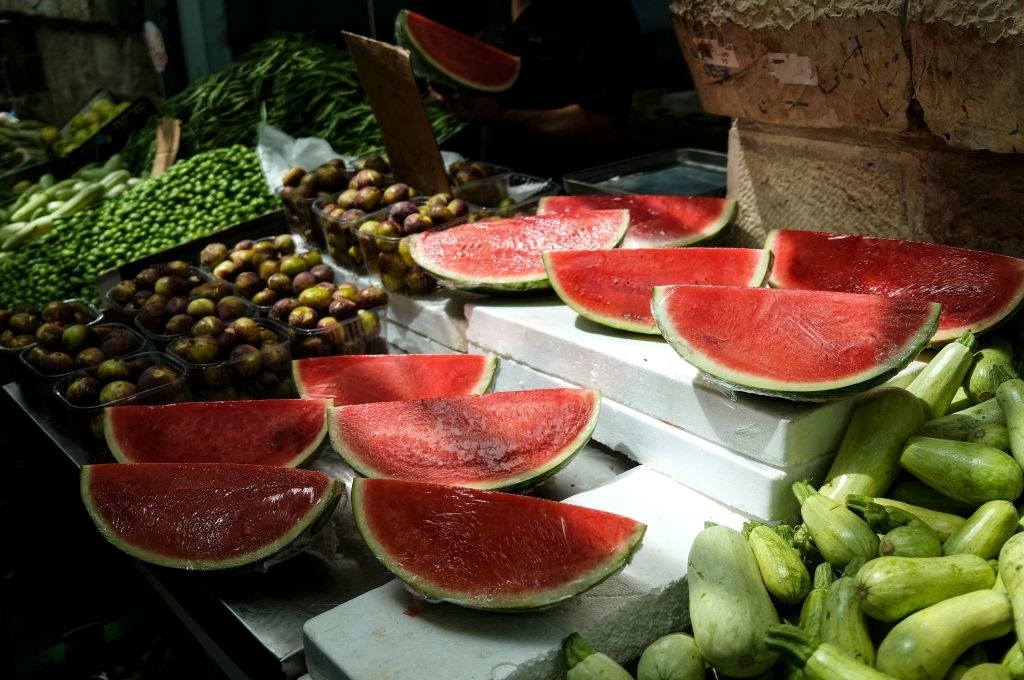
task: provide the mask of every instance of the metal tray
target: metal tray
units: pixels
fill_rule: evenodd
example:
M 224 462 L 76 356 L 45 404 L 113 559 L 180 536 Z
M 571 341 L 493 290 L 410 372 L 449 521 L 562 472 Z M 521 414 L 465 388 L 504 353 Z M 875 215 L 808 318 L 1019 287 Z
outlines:
M 649 154 L 566 174 L 563 178 L 564 189 L 568 194 L 625 193 L 709 196 L 725 196 L 727 155 L 720 152 L 688 148 L 683 148 Z

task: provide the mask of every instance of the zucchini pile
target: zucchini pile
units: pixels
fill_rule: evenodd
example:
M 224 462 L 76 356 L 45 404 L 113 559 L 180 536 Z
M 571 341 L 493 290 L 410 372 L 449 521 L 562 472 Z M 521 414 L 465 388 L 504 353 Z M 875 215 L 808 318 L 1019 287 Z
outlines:
M 799 505 L 799 522 L 774 526 L 751 520 L 740 529 L 710 523 L 695 537 L 688 558 L 690 631 L 675 633 L 650 645 L 635 668 L 637 680 L 693 680 L 710 677 L 830 680 L 1024 678 L 1024 535 L 1019 506 L 1024 490 L 1024 381 L 1009 336 L 979 339 L 969 332 L 936 351 L 917 375 L 900 385 L 891 383 L 862 394 L 855 403 L 835 458 L 819 488 L 800 480 L 791 486 Z M 633 678 L 629 672 L 573 634 L 563 645 L 569 678 Z
M 65 179 L 58 182 L 52 173 L 44 173 L 37 182 L 21 187 L 16 199 L 8 206 L 0 208 L 0 257 L 6 257 L 5 253 L 16 250 L 31 241 L 50 233 L 60 221 L 94 206 L 107 199 L 114 198 L 141 181 L 124 168 L 119 154 L 114 154 L 103 164 L 91 163 L 84 166 Z

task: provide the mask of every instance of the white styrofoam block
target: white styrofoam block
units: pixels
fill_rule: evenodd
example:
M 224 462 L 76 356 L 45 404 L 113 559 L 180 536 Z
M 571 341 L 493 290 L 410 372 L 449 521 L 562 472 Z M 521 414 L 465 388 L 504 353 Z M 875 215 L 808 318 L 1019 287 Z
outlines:
M 787 467 L 809 463 L 836 449 L 849 416 L 850 399 L 841 399 L 824 403 L 803 403 L 726 390 L 704 379 L 695 368 L 676 353 L 660 336 L 644 336 L 602 327 L 580 317 L 555 297 L 503 301 L 491 298 L 466 303 L 467 341 L 484 351 L 507 357 L 547 374 L 581 386 L 599 389 L 608 397 L 624 405 L 737 452 L 773 466 Z
M 394 293 L 389 293 L 388 317 L 393 327 L 398 326 L 426 337 L 451 350 L 466 352 L 466 320 L 464 314 L 464 306 L 467 300 L 480 297 L 437 290 L 429 294 L 412 297 Z
M 460 353 L 460 351 L 441 344 L 430 338 L 407 328 L 389 322 L 387 333 L 387 338 L 391 353 L 426 354 L 447 354 Z
M 602 394 L 601 411 L 592 440 L 662 473 L 744 514 L 766 521 L 793 521 L 798 518 L 799 506 L 791 490 L 793 482 L 808 479 L 821 481 L 833 457 L 831 453 L 784 468 L 778 468 L 737 453 L 624 405 Z M 492 387 L 494 391 L 576 386 L 569 382 L 549 376 L 505 357 L 500 362 Z M 471 343 L 470 352 L 479 350 Z
M 596 647 L 621 662 L 636 658 L 648 643 L 667 633 L 685 629 L 688 624 L 686 565 L 690 545 L 707 520 L 739 528 L 744 517 L 650 469 L 639 465 L 606 484 L 565 501 L 626 515 L 649 525 L 641 548 L 622 571 L 576 598 L 543 611 L 511 614 L 475 611 L 448 604 L 425 604 L 417 610 L 404 586 L 395 580 L 309 620 L 304 627 L 304 650 L 309 673 L 314 680 L 420 680 L 434 677 L 449 680 L 550 680 L 566 677 L 560 646 L 563 638 L 577 631 Z

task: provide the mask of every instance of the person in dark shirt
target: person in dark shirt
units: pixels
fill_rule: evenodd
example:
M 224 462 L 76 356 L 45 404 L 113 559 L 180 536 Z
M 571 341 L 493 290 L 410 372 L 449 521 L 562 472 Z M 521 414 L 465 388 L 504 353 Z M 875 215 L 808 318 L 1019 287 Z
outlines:
M 464 155 L 528 174 L 557 179 L 568 172 L 589 167 L 621 158 L 625 150 L 625 127 L 631 104 L 639 35 L 639 22 L 629 0 L 499 0 L 483 6 L 484 24 L 476 37 L 521 58 L 520 75 L 510 90 L 490 96 L 430 86 L 434 101 L 457 117 L 471 123 L 465 132 L 474 142 L 460 150 Z

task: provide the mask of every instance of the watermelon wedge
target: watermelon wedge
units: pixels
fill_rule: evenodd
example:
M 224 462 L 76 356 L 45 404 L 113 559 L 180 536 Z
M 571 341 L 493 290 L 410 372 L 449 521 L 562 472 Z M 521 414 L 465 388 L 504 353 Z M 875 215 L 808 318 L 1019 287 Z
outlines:
M 331 402 L 326 399 L 269 399 L 202 402 L 179 402 L 163 405 L 137 405 L 111 406 L 104 409 L 103 428 L 105 439 L 116 460 L 123 463 L 242 463 L 296 467 L 304 464 L 317 453 L 327 433 L 327 415 Z
M 584 210 L 626 208 L 630 215 L 629 225 L 619 248 L 681 247 L 708 243 L 716 239 L 735 217 L 738 205 L 736 200 L 716 197 L 630 194 L 591 194 L 587 195 L 557 195 L 540 198 L 537 213 L 576 213 Z
M 335 451 L 358 473 L 367 477 L 414 480 L 486 489 L 519 490 L 535 486 L 564 467 L 589 440 L 598 419 L 601 395 L 592 389 L 554 388 L 340 406 L 330 410 L 330 441 Z
M 772 250 L 774 259 L 769 284 L 780 288 L 829 290 L 877 294 L 942 303 L 939 327 L 931 341 L 932 345 L 944 344 L 959 338 L 967 329 L 979 335 L 997 326 L 1012 315 L 1024 300 L 1024 260 L 1008 256 L 940 244 L 870 236 L 796 230 L 776 230 L 769 233 L 765 247 Z
M 798 400 L 821 400 L 861 391 L 882 382 L 909 364 L 927 344 L 937 328 L 941 304 L 879 295 L 825 291 L 715 286 L 676 285 L 654 287 L 652 307 L 655 319 L 667 342 L 685 359 L 710 376 L 738 390 Z
M 550 286 L 541 256 L 542 251 L 611 249 L 620 242 L 628 225 L 629 213 L 625 209 L 585 211 L 571 215 L 565 214 L 529 215 L 467 223 L 445 229 L 421 232 L 407 237 L 411 256 L 418 265 L 451 287 L 482 292 L 506 293 L 546 289 Z
M 647 525 L 614 513 L 529 496 L 414 481 L 356 478 L 352 490 L 352 508 L 358 530 L 379 561 L 414 592 L 431 601 L 446 601 L 477 610 L 527 610 L 547 607 L 580 594 L 621 570 L 640 546 Z
M 299 359 L 292 362 L 293 377 L 300 395 L 306 398 L 329 398 L 339 405 L 483 393 L 489 388 L 497 365 L 497 356 L 478 354 L 385 354 L 381 355 L 340 355 Z
M 133 464 L 108 463 L 82 466 L 80 490 L 87 511 L 103 536 L 123 551 L 143 561 L 163 566 L 191 570 L 218 570 L 254 564 L 278 554 L 319 527 L 319 519 L 328 515 L 337 502 L 341 487 L 332 477 L 314 470 L 274 466 L 221 463 L 167 463 Z
M 654 285 L 689 284 L 746 286 L 761 286 L 767 277 L 772 255 L 767 250 L 739 248 L 691 247 L 687 248 L 657 248 L 617 249 L 593 251 L 544 251 L 542 257 L 552 288 L 563 302 L 583 317 L 600 324 L 621 330 L 657 335 L 659 331 L 651 310 L 651 292 Z
M 441 84 L 484 92 L 501 92 L 510 88 L 517 80 L 520 68 L 520 58 L 409 10 L 403 9 L 397 14 L 395 26 L 396 43 L 409 50 L 414 70 L 420 75 Z

